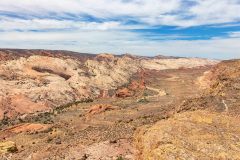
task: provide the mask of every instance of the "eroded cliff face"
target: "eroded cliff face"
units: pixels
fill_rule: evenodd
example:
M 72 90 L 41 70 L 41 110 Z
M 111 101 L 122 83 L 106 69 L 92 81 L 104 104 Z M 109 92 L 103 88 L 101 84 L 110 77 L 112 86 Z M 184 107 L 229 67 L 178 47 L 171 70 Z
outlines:
M 214 66 L 211 70 L 206 72 L 203 76 L 199 78 L 199 87 L 203 89 L 203 93 L 199 97 L 191 99 L 185 100 L 175 111 L 176 114 L 172 114 L 169 119 L 160 121 L 152 126 L 147 126 L 143 127 L 136 132 L 135 139 L 136 146 L 139 151 L 138 158 L 141 159 L 216 159 L 239 159 L 240 157 L 239 151 L 240 151 L 239 127 L 240 101 L 239 79 L 240 75 L 240 60 L 232 60 L 230 61 L 224 61 Z
M 91 55 L 67 53 L 57 51 L 29 50 L 1 50 L 0 54 L 1 59 L 0 66 L 0 119 L 6 118 L 11 118 L 28 113 L 32 113 L 50 111 L 55 107 L 56 107 L 79 101 L 85 98 L 89 98 L 93 99 L 102 95 L 105 90 L 107 95 L 109 91 L 115 92 L 110 96 L 113 96 L 117 89 L 122 86 L 129 83 L 132 76 L 140 70 L 149 69 L 161 70 L 166 69 L 189 68 L 216 64 L 218 62 L 204 59 L 189 59 L 185 58 L 173 59 L 163 59 L 145 58 L 134 56 L 124 55 L 126 56 L 114 56 L 110 54 Z
M 1 82 L 0 90 L 1 102 L 1 114 L 0 118 L 3 118 L 4 114 L 9 117 L 15 116 L 14 112 L 22 113 L 26 112 L 27 113 L 48 110 L 54 107 L 78 101 L 84 98 L 95 98 L 99 95 L 101 90 L 117 89 L 117 87 L 127 83 L 133 73 L 137 72 L 138 68 L 137 64 L 129 58 L 116 58 L 111 61 L 105 61 L 87 60 L 83 63 L 73 59 L 63 59 L 44 56 L 31 56 L 27 58 L 22 58 L 15 60 L 7 61 L 1 64 L 0 68 Z M 11 112 L 7 111 L 11 108 Z

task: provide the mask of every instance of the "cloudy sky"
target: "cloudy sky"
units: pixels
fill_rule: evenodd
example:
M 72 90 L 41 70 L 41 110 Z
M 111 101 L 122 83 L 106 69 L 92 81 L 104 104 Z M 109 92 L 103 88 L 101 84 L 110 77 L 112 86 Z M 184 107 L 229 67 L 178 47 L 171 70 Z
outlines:
M 223 59 L 236 58 L 240 58 L 240 0 L 0 0 L 0 48 L 55 49 L 68 50 L 91 53 L 99 53 L 106 52 L 119 54 L 124 53 L 153 56 L 158 54 L 180 56 L 201 57 Z

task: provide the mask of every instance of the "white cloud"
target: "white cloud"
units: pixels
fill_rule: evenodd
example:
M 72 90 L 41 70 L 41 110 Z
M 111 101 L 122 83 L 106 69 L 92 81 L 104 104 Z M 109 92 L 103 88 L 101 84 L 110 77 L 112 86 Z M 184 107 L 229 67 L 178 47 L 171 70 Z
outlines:
M 122 53 L 129 52 L 147 55 L 163 54 L 185 56 L 194 56 L 216 58 L 240 58 L 240 37 L 239 32 L 230 33 L 228 38 L 218 38 L 207 40 L 170 40 L 185 35 L 169 35 L 167 39 L 160 41 L 158 40 L 154 41 L 140 35 L 140 33 L 131 32 L 131 29 L 147 29 L 157 26 L 168 25 L 182 27 L 186 27 L 204 25 L 209 25 L 217 26 L 220 22 L 225 25 L 239 24 L 240 18 L 240 0 L 146 0 L 0 0 L 0 31 L 1 29 L 0 47 L 7 48 L 34 48 L 57 49 L 63 49 L 94 53 L 105 52 Z M 32 32 L 29 30 L 45 30 L 45 32 Z M 140 22 L 138 24 L 128 24 L 132 21 Z M 24 32 L 18 32 L 14 30 L 20 30 Z M 156 39 L 165 39 L 160 37 Z M 161 36 L 160 32 L 157 36 Z M 155 35 L 151 35 L 153 39 Z
M 135 33 L 124 31 L 79 31 L 73 33 L 65 32 L 61 32 L 57 33 L 53 32 L 49 33 L 37 33 L 33 32 L 29 33 L 19 32 L 6 32 L 1 35 L 0 43 L 0 47 L 9 48 L 30 48 L 37 49 L 41 48 L 50 49 L 62 49 L 83 52 L 94 53 L 98 53 L 105 52 L 122 54 L 123 53 L 129 53 L 153 56 L 159 54 L 182 56 L 200 57 L 215 58 L 225 59 L 234 58 L 240 58 L 240 38 L 210 39 L 212 40 L 197 40 L 193 41 L 187 40 L 178 40 L 156 41 L 148 41 L 144 40 L 141 36 Z
M 5 18 L 4 20 L 0 20 L 0 29 L 5 30 L 3 31 L 20 30 L 24 31 L 33 30 L 47 30 L 52 29 L 56 30 L 61 29 L 85 30 L 107 30 L 118 29 L 116 30 L 123 29 L 138 29 L 146 27 L 142 25 L 124 25 L 119 22 L 114 21 L 102 22 L 81 22 L 69 20 L 64 20 L 44 19 L 32 19 L 28 20 L 18 19 L 7 19 Z
M 75 15 L 79 18 L 84 18 L 85 15 L 89 15 L 97 18 L 101 18 L 106 20 L 114 18 L 125 17 L 120 21 L 134 20 L 151 25 L 176 25 L 182 27 L 221 23 L 228 23 L 238 21 L 240 20 L 240 16 L 239 12 L 240 8 L 240 2 L 237 0 L 191 0 L 196 3 L 193 5 L 187 4 L 191 1 L 179 0 L 131 0 L 127 1 L 119 0 L 52 0 L 20 0 L 0 0 L 0 10 L 3 12 L 19 13 L 19 15 L 25 15 L 36 18 L 37 17 L 45 17 L 60 18 L 57 16 L 66 16 L 66 13 Z
M 233 32 L 229 33 L 229 37 L 234 38 L 240 38 L 240 31 L 236 32 Z
M 195 20 L 197 24 L 207 24 L 226 23 L 238 21 L 240 20 L 240 2 L 237 0 L 197 0 L 198 4 L 189 9 L 189 14 L 195 16 Z

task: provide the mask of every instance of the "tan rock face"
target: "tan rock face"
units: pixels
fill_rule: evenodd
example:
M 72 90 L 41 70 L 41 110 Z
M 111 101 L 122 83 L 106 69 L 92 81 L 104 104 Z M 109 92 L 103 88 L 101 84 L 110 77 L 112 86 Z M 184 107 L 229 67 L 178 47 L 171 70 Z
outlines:
M 187 68 L 191 68 L 204 66 L 209 65 L 213 65 L 218 63 L 219 62 L 215 60 L 211 60 L 196 58 L 179 58 L 175 59 L 158 59 L 142 60 L 141 62 L 143 67 L 149 69 L 161 70 L 170 69 Z
M 0 154 L 7 153 L 11 153 L 17 151 L 17 148 L 15 143 L 11 141 L 7 141 L 5 142 L 0 142 Z
M 210 71 L 206 72 L 203 76 L 199 78 L 199 81 L 200 87 L 204 89 L 204 96 L 201 104 L 205 106 L 205 108 L 210 108 L 213 110 L 222 111 L 227 112 L 232 115 L 239 115 L 240 113 L 239 107 L 240 105 L 240 78 L 239 80 L 240 74 L 240 60 L 232 60 L 228 61 L 224 61 L 220 63 L 213 67 Z
M 211 113 L 204 111 L 195 111 L 180 114 L 171 119 L 165 120 L 160 121 L 151 127 L 142 128 L 137 132 L 136 137 L 136 145 L 139 150 L 139 159 L 149 160 L 182 159 L 239 159 L 240 157 L 239 150 L 240 152 L 240 140 L 236 137 L 240 137 L 240 131 L 239 118 L 235 118 L 220 114 L 215 113 Z
M 182 67 L 194 67 L 214 64 L 216 62 L 200 59 L 146 59 L 130 56 L 114 56 L 110 54 L 101 54 L 96 56 L 83 54 L 64 54 L 58 51 L 43 51 L 5 50 L 7 51 L 1 50 L 0 73 L 0 119 L 7 117 L 12 118 L 22 114 L 48 111 L 55 107 L 71 103 L 86 98 L 96 98 L 100 96 L 109 96 L 104 91 L 114 91 L 129 83 L 132 76 L 139 71 L 146 69 L 155 69 L 159 70 L 164 69 L 170 69 Z M 118 93 L 123 97 L 133 96 L 131 92 L 139 88 L 145 88 L 144 80 L 139 83 L 133 83 L 129 86 L 131 91 L 122 91 Z
M 240 71 L 240 60 L 232 60 L 230 61 L 224 61 L 215 66 L 214 67 L 211 71 L 206 72 L 201 78 L 200 76 L 200 83 L 202 87 L 209 90 L 210 89 L 211 91 L 209 92 L 215 92 L 215 94 L 219 94 L 217 93 L 222 92 L 227 89 L 227 90 L 231 89 L 232 90 L 236 90 L 240 89 L 240 87 L 236 84 L 239 83 Z M 224 91 L 226 92 L 222 94 L 229 94 L 229 91 Z
M 11 117 L 17 116 L 18 114 L 31 113 L 39 111 L 47 111 L 53 107 L 62 105 L 80 100 L 87 97 L 96 97 L 100 94 L 100 90 L 109 89 L 114 89 L 128 82 L 132 74 L 138 71 L 137 63 L 130 63 L 131 59 L 127 58 L 115 58 L 114 61 L 102 61 L 88 60 L 84 63 L 71 59 L 64 59 L 42 56 L 31 56 L 27 58 L 22 58 L 15 60 L 7 61 L 0 65 L 0 73 L 1 77 L 0 80 L 1 84 L 0 89 L 0 118 L 3 120 L 4 116 Z

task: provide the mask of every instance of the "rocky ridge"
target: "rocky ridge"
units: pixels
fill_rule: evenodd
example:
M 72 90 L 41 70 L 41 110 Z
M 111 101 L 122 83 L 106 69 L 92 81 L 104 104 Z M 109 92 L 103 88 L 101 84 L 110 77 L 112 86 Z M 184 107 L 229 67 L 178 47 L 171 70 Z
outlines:
M 151 126 L 146 126 L 139 128 L 135 135 L 135 143 L 138 150 L 138 159 L 154 159 L 158 160 L 163 159 L 240 159 L 240 147 L 239 114 L 240 97 L 239 93 L 240 60 L 231 60 L 229 61 L 224 61 L 216 65 L 209 71 L 205 72 L 203 76 L 198 79 L 199 87 L 203 89 L 203 93 L 197 98 L 185 100 L 176 110 L 176 114 L 172 114 L 167 120 L 162 120 Z
M 163 59 L 145 58 L 134 56 L 124 55 L 126 56 L 116 56 L 109 54 L 92 55 L 84 54 L 78 54 L 70 52 L 60 51 L 30 50 L 9 50 L 0 49 L 0 55 L 1 59 L 0 64 L 0 119 L 11 118 L 31 113 L 51 111 L 53 108 L 64 105 L 80 101 L 85 98 L 89 98 L 93 99 L 102 96 L 103 91 L 107 97 L 112 90 L 111 96 L 114 96 L 117 89 L 122 86 L 129 83 L 132 76 L 140 70 L 149 69 L 162 70 L 166 69 L 189 68 L 215 64 L 219 61 L 192 58 L 194 59 L 183 58 L 172 59 Z

